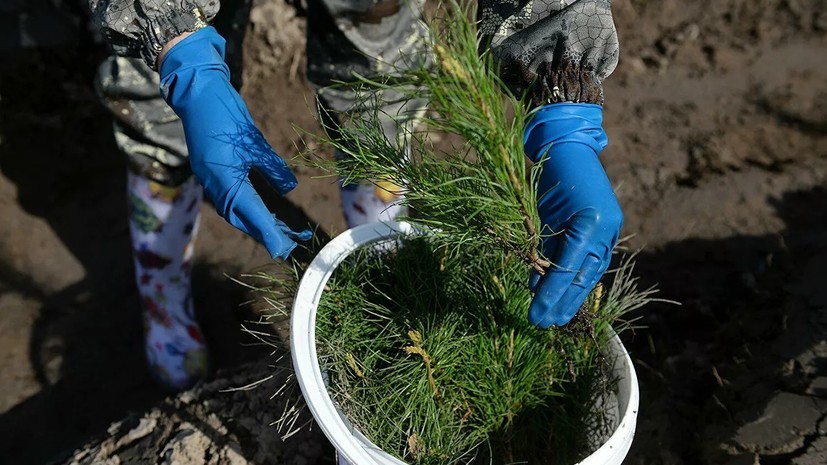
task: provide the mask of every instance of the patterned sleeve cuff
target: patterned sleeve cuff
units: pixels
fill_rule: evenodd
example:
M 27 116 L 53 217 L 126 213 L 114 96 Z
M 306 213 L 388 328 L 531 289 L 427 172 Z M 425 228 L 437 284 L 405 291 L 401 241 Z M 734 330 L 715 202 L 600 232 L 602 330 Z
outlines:
M 515 96 L 525 96 L 530 106 L 564 102 L 603 104 L 602 80 L 609 76 L 618 62 L 619 48 L 609 0 L 481 0 L 480 29 L 483 44 L 487 46 L 505 84 Z
M 99 26 L 104 37 L 118 56 L 141 57 L 151 69 L 156 70 L 157 59 L 165 44 L 174 38 L 186 32 L 193 32 L 207 26 L 217 13 L 220 5 L 218 0 L 100 0 L 94 8 L 93 13 L 96 22 Z
M 532 107 L 561 102 L 604 104 L 604 97 L 602 83 L 593 69 L 585 69 L 578 63 L 564 60 L 554 66 L 550 63 L 544 63 L 537 71 L 537 77 L 528 89 L 527 100 Z

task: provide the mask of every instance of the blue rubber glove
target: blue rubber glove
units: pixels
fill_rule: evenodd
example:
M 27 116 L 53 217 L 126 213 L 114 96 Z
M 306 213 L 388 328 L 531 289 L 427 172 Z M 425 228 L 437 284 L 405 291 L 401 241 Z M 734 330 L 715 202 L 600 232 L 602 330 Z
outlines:
M 161 91 L 166 101 L 182 120 L 192 169 L 221 216 L 235 227 L 262 243 L 273 257 L 286 258 L 296 246 L 295 240 L 309 240 L 311 231 L 294 232 L 268 210 L 248 179 L 249 170 L 254 167 L 263 174 L 282 196 L 296 187 L 297 181 L 287 165 L 272 149 L 254 123 L 243 100 L 230 83 L 229 69 L 224 61 L 225 41 L 212 27 L 206 27 L 190 35 L 172 47 L 165 56 L 160 68 Z
M 623 222 L 623 216 L 609 180 L 598 158 L 598 154 L 607 144 L 608 139 L 602 128 L 602 107 L 594 104 L 559 103 L 547 105 L 538 110 L 526 126 L 524 137 L 525 153 L 536 163 L 542 163 L 538 194 L 538 209 L 543 228 L 542 253 L 552 264 L 543 277 L 534 270 L 530 276 L 529 287 L 535 293 L 529 309 L 529 321 L 542 328 L 564 325 L 571 320 L 607 268 Z

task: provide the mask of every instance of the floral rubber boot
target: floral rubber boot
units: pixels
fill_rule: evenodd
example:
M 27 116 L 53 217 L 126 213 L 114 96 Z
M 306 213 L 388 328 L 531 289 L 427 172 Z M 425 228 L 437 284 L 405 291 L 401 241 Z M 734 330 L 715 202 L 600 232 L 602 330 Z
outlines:
M 167 187 L 139 175 L 128 173 L 129 223 L 133 247 L 136 282 L 142 303 L 145 337 L 145 351 L 151 374 L 163 386 L 174 391 L 186 390 L 206 377 L 208 372 L 208 360 L 205 340 L 194 314 L 191 280 L 193 244 L 198 229 L 203 192 L 193 177 L 178 187 Z

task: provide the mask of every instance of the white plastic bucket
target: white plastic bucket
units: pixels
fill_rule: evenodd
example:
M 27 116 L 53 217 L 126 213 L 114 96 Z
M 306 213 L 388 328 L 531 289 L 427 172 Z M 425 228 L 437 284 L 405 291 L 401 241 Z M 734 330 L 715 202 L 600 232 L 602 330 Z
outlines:
M 328 280 L 338 265 L 356 249 L 417 232 L 410 224 L 389 222 L 364 225 L 349 230 L 336 237 L 323 248 L 310 264 L 301 281 L 294 303 L 291 318 L 290 340 L 293 363 L 296 375 L 308 407 L 322 430 L 344 460 L 353 465 L 407 465 L 381 450 L 350 425 L 346 418 L 337 408 L 327 391 L 325 381 L 319 367 L 316 351 L 315 328 L 316 313 L 321 296 Z M 613 374 L 618 378 L 619 419 L 617 428 L 603 445 L 577 465 L 621 465 L 631 446 L 635 430 L 639 400 L 639 389 L 635 371 L 630 358 L 618 337 L 614 336 L 607 345 L 609 356 L 614 356 Z

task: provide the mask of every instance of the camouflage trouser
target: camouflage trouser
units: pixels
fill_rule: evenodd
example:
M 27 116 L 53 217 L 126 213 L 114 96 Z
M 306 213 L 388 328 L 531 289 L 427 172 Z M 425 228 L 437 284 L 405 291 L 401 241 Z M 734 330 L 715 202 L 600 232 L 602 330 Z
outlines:
M 335 113 L 373 111 L 353 90 L 333 85 L 337 81 L 353 81 L 355 73 L 373 78 L 412 65 L 410 57 L 424 57 L 426 29 L 421 21 L 422 0 L 383 0 L 378 3 L 362 0 L 309 0 L 308 5 L 308 33 L 307 38 L 308 78 L 315 87 L 321 104 Z M 162 99 L 159 92 L 159 76 L 139 58 L 113 57 L 106 60 L 99 69 L 96 85 L 101 100 L 114 116 L 114 132 L 118 147 L 126 155 L 130 169 L 163 184 L 177 187 L 191 176 L 182 126 L 178 118 Z M 225 1 L 213 24 L 227 40 L 227 59 L 235 85 L 239 87 L 241 50 L 250 8 L 250 0 Z M 424 101 L 406 102 L 401 95 L 386 92 L 378 99 L 386 136 L 396 138 L 401 124 L 408 124 L 416 111 L 424 106 Z

